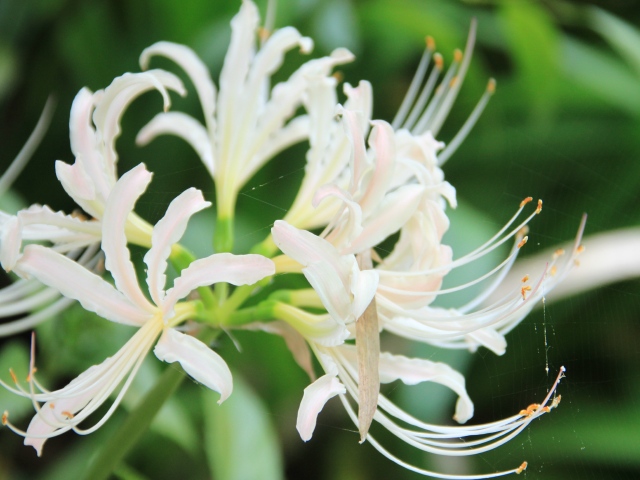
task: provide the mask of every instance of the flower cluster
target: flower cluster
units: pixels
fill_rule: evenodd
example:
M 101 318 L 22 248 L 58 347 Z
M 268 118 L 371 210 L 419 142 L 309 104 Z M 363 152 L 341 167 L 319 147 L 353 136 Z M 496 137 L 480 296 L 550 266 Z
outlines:
M 14 386 L 2 383 L 5 388 L 32 401 L 36 413 L 25 431 L 14 425 L 5 411 L 2 421 L 40 453 L 46 440 L 70 430 L 83 434 L 94 432 L 113 414 L 150 348 L 160 361 L 179 363 L 193 379 L 220 393 L 220 403 L 232 393 L 232 377 L 226 362 L 204 342 L 180 330 L 182 323 L 195 321 L 211 329 L 231 328 L 260 329 L 283 336 L 298 363 L 308 372 L 313 382 L 304 390 L 296 424 L 303 441 L 311 439 L 318 415 L 328 400 L 337 395 L 359 430 L 361 438 L 400 465 L 426 475 L 444 478 L 486 478 L 524 470 L 525 464 L 508 471 L 467 477 L 446 476 L 406 464 L 387 451 L 368 431 L 374 421 L 410 445 L 432 454 L 456 456 L 480 453 L 503 444 L 560 402 L 554 393 L 563 369 L 544 400 L 508 418 L 484 425 L 450 426 L 428 424 L 410 415 L 380 393 L 380 385 L 398 380 L 409 386 L 428 381 L 442 384 L 457 394 L 454 419 L 462 425 L 473 416 L 473 404 L 466 391 L 464 377 L 446 364 L 381 351 L 380 335 L 394 335 L 444 348 L 487 348 L 499 355 L 506 349 L 505 335 L 525 317 L 535 303 L 567 274 L 580 250 L 580 234 L 572 251 L 553 257 L 541 277 L 514 284 L 506 298 L 491 304 L 486 301 L 503 279 L 527 240 L 527 223 L 542 210 L 542 201 L 523 200 L 512 218 L 487 242 L 458 259 L 442 240 L 449 226 L 446 208 L 456 206 L 456 191 L 444 178 L 442 167 L 470 131 L 496 88 L 493 80 L 465 124 L 447 146 L 436 139 L 463 82 L 475 41 L 473 24 L 465 52 L 456 52 L 453 64 L 444 72 L 443 61 L 430 38 L 414 79 L 395 120 L 391 124 L 372 117 L 372 88 L 368 82 L 342 86 L 346 101 L 338 103 L 338 80 L 332 69 L 354 58 L 345 48 L 303 64 L 286 80 L 271 87 L 271 78 L 291 48 L 309 54 L 314 43 L 290 26 L 264 35 L 255 4 L 245 0 L 231 24 L 232 38 L 217 87 L 204 64 L 188 46 L 159 41 L 141 52 L 142 73 L 126 73 L 98 92 L 81 89 L 71 107 L 70 136 L 75 163 L 56 162 L 56 176 L 83 213 L 69 215 L 35 204 L 13 215 L 0 214 L 0 260 L 4 269 L 18 277 L 0 292 L 2 316 L 24 316 L 0 326 L 2 336 L 25 330 L 57 314 L 74 301 L 107 320 L 139 328 L 115 355 L 92 367 L 59 390 L 49 391 L 36 380 L 33 352 L 27 388 L 14 376 Z M 163 218 L 153 226 L 135 212 L 134 206 L 153 178 L 143 163 L 118 177 L 116 143 L 123 113 L 140 94 L 152 90 L 160 92 L 165 106 L 137 135 L 141 146 L 166 133 L 180 137 L 194 149 L 215 182 L 217 215 L 213 255 L 197 259 L 180 244 L 191 216 L 211 205 L 199 190 L 191 187 L 171 201 Z M 232 255 L 236 199 L 242 187 L 262 166 L 291 145 L 308 141 L 305 174 L 298 194 L 284 218 L 275 222 L 269 236 L 248 255 Z M 181 80 L 171 72 L 147 69 L 155 56 L 164 56 L 179 66 L 192 82 L 202 108 L 202 122 L 182 112 L 170 111 L 170 93 L 187 94 Z M 449 271 L 471 264 L 509 241 L 512 250 L 501 263 L 468 283 L 444 289 L 441 282 Z M 481 283 L 487 288 L 467 304 L 451 310 L 432 305 L 436 298 Z M 146 287 L 142 289 L 128 244 L 145 248 Z M 278 290 L 278 279 L 283 275 L 304 275 L 308 287 L 295 290 Z M 98 423 L 85 428 L 87 418 L 111 397 L 111 406 Z M 272 290 L 267 300 L 250 302 L 257 289 L 266 287 Z M 180 272 L 170 289 L 166 287 L 169 262 Z M 310 355 L 314 355 L 324 372 L 317 380 Z M 379 247 L 385 240 L 391 251 Z

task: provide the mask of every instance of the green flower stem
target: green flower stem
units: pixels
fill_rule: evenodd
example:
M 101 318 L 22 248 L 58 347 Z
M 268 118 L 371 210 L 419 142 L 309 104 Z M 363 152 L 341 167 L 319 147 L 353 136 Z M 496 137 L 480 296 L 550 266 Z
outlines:
M 226 325 L 229 316 L 234 312 L 258 289 L 268 285 L 271 281 L 271 277 L 267 277 L 254 284 L 238 286 L 229 297 L 216 312 L 220 325 Z
M 171 251 L 170 257 L 169 257 L 172 264 L 179 274 L 184 268 L 186 268 L 195 260 L 195 256 L 180 244 L 174 244 Z M 218 303 L 214 294 L 209 287 L 199 287 L 197 290 L 204 305 L 207 308 L 215 309 L 217 307 Z
M 324 307 L 317 293 L 314 289 L 299 289 L 295 290 L 280 290 L 272 293 L 269 297 L 270 300 L 275 300 L 295 306 L 302 307 L 324 308 Z
M 277 303 L 276 301 L 266 300 L 255 306 L 246 308 L 241 310 L 235 311 L 228 316 L 225 325 L 230 326 L 238 326 L 259 321 L 263 322 L 273 320 L 275 317 L 274 312 L 274 308 Z
M 278 250 L 278 248 L 274 242 L 271 234 L 269 234 L 262 242 L 256 245 L 251 249 L 251 253 L 259 254 L 269 258 L 273 257 Z
M 136 444 L 143 434 L 147 431 L 155 416 L 167 400 L 187 376 L 182 369 L 172 366 L 166 368 L 155 385 L 145 396 L 135 409 L 129 415 L 116 433 L 100 451 L 91 463 L 83 478 L 87 480 L 106 480 Z
M 225 216 L 219 215 L 217 219 L 214 233 L 213 242 L 214 252 L 219 253 L 232 252 L 234 243 L 234 220 L 233 215 Z

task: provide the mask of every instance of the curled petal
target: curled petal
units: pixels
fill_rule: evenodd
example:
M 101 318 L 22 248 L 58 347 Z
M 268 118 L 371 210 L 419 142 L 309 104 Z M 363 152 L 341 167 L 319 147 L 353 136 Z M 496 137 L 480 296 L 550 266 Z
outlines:
M 44 284 L 58 290 L 62 295 L 79 301 L 84 308 L 112 321 L 129 325 L 142 325 L 149 317 L 148 313 L 134 305 L 110 284 L 97 275 L 91 272 L 71 259 L 52 250 L 38 245 L 27 245 L 22 256 L 16 265 L 16 272 L 27 277 L 34 277 Z
M 334 375 L 324 375 L 307 387 L 305 388 L 303 396 L 298 412 L 296 427 L 303 441 L 307 441 L 311 439 L 313 432 L 315 428 L 318 415 L 328 400 L 337 395 L 347 393 L 344 386 Z
M 145 145 L 158 136 L 164 134 L 170 134 L 178 136 L 187 142 L 196 152 L 211 175 L 213 176 L 214 170 L 214 162 L 212 148 L 207 132 L 203 126 L 192 117 L 180 112 L 167 112 L 156 115 L 138 134 L 135 141 L 139 145 Z
M 195 380 L 213 390 L 220 393 L 219 405 L 232 393 L 233 385 L 231 373 L 227 365 L 221 357 L 202 342 L 191 336 L 183 334 L 172 328 L 167 328 L 163 333 L 154 349 L 154 353 L 160 360 L 170 363 L 179 362 L 185 371 Z
M 235 255 L 228 253 L 220 253 L 201 259 L 196 260 L 189 265 L 174 282 L 174 287 L 167 291 L 163 305 L 165 316 L 169 314 L 176 302 L 198 287 L 210 285 L 219 282 L 226 282 L 236 285 L 250 285 L 268 276 L 275 274 L 275 266 L 271 260 L 263 256 L 254 254 L 242 255 Z
M 139 165 L 123 175 L 114 187 L 107 202 L 102 225 L 102 247 L 105 253 L 105 266 L 112 274 L 117 288 L 141 309 L 153 313 L 155 308 L 147 299 L 140 288 L 127 244 L 126 226 L 128 217 L 132 213 L 135 203 L 146 189 L 151 180 L 152 174 L 147 171 L 144 163 Z
M 163 301 L 166 276 L 167 260 L 171 251 L 171 247 L 181 239 L 187 227 L 187 223 L 193 214 L 211 205 L 211 203 L 204 200 L 202 192 L 194 188 L 189 188 L 171 202 L 163 218 L 159 220 L 153 230 L 152 237 L 152 246 L 145 256 L 143 261 L 148 265 L 147 282 L 152 299 L 159 306 Z

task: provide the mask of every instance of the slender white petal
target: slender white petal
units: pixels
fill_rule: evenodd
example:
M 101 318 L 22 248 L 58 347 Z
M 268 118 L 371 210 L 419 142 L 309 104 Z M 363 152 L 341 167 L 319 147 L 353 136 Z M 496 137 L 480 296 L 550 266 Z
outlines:
M 198 287 L 211 285 L 218 282 L 226 282 L 236 285 L 248 285 L 253 284 L 266 277 L 275 274 L 275 266 L 271 260 L 260 255 L 251 254 L 245 255 L 235 255 L 227 253 L 220 253 L 201 259 L 196 260 L 189 265 L 174 282 L 174 287 L 167 291 L 163 304 L 165 315 L 170 312 L 177 301 L 183 298 Z
M 145 164 L 140 164 L 123 175 L 114 187 L 107 202 L 102 225 L 102 247 L 105 253 L 105 268 L 111 272 L 117 288 L 142 310 L 153 312 L 154 308 L 141 291 L 127 245 L 127 237 L 125 231 L 128 217 L 133 210 L 135 203 L 146 189 L 151 180 L 152 174 L 146 170 Z
M 24 248 L 24 253 L 16 265 L 15 271 L 23 276 L 36 278 L 45 285 L 56 289 L 64 296 L 78 300 L 84 308 L 114 322 L 139 326 L 149 318 L 149 314 L 132 303 L 120 292 L 103 279 L 67 257 L 47 248 L 37 245 L 29 245 Z
M 303 396 L 298 412 L 296 427 L 303 441 L 310 440 L 315 429 L 318 415 L 328 400 L 337 395 L 346 393 L 346 389 L 334 375 L 324 375 L 305 388 Z
M 154 353 L 159 359 L 168 363 L 178 362 L 191 377 L 209 388 L 220 393 L 219 405 L 232 393 L 233 385 L 231 372 L 222 358 L 205 344 L 193 337 L 179 332 L 172 328 L 166 328 L 154 349 Z
M 159 135 L 166 134 L 176 135 L 184 140 L 193 148 L 200 158 L 211 175 L 213 176 L 214 172 L 214 162 L 212 148 L 207 131 L 197 120 L 190 116 L 180 112 L 168 112 L 158 114 L 146 125 L 141 129 L 136 138 L 137 145 L 146 145 Z
M 148 265 L 147 276 L 147 282 L 151 296 L 156 305 L 161 305 L 163 300 L 166 277 L 167 260 L 171 251 L 171 247 L 181 239 L 185 231 L 189 220 L 193 214 L 211 205 L 211 203 L 204 200 L 202 192 L 194 188 L 190 188 L 171 201 L 163 218 L 159 220 L 153 230 L 152 239 L 152 246 L 144 257 L 144 262 Z
M 166 41 L 162 41 L 154 44 L 144 50 L 140 56 L 140 65 L 143 70 L 147 70 L 152 56 L 163 56 L 171 60 L 180 66 L 187 74 L 194 85 L 202 107 L 206 122 L 212 121 L 215 110 L 216 89 L 206 66 L 199 58 L 192 49 L 186 46 Z

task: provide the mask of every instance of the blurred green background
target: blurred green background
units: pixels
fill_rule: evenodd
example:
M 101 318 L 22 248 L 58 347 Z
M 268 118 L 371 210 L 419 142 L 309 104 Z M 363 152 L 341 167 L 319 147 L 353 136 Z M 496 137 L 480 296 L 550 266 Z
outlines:
M 345 45 L 357 55 L 357 61 L 340 69 L 346 82 L 368 79 L 374 86 L 374 117 L 392 120 L 421 56 L 425 34 L 433 35 L 448 65 L 454 48 L 463 46 L 472 17 L 478 18 L 477 44 L 470 73 L 440 138 L 450 140 L 482 94 L 489 76 L 497 78 L 498 90 L 472 134 L 445 167 L 446 178 L 456 187 L 461 205 L 451 216 L 453 225 L 445 240 L 459 256 L 485 240 L 509 218 L 520 200 L 529 195 L 545 199 L 543 214 L 534 220 L 525 256 L 573 239 L 583 211 L 589 214 L 586 235 L 638 225 L 640 158 L 640 1 L 623 1 L 279 0 L 276 26 L 293 25 L 316 41 L 313 57 Z M 461 461 L 425 456 L 389 438 L 393 451 L 420 467 L 480 473 L 512 468 L 527 459 L 529 466 L 524 479 L 640 479 L 640 281 L 634 280 L 606 286 L 535 310 L 508 338 L 508 352 L 500 358 L 483 349 L 475 354 L 442 351 L 395 341 L 395 352 L 446 360 L 464 372 L 477 410 L 473 422 L 492 421 L 515 413 L 544 396 L 561 364 L 567 367 L 567 378 L 561 383 L 562 405 L 499 450 Z M 240 1 L 176 0 L 0 0 L 0 171 L 14 158 L 33 127 L 49 93 L 55 93 L 58 104 L 52 125 L 39 151 L 16 183 L 17 200 L 70 211 L 75 207 L 55 179 L 54 160 L 73 161 L 68 138 L 68 113 L 74 96 L 83 85 L 98 91 L 125 71 L 139 71 L 137 59 L 142 49 L 160 39 L 189 44 L 205 60 L 216 80 L 228 45 L 230 17 L 238 10 Z M 220 338 L 218 349 L 237 374 L 234 396 L 219 408 L 216 395 L 189 381 L 184 384 L 116 475 L 124 479 L 204 478 L 226 479 L 414 479 L 419 477 L 386 460 L 367 444 L 359 445 L 357 433 L 336 399 L 323 410 L 313 440 L 303 444 L 295 430 L 296 410 L 308 380 L 296 366 L 281 339 L 258 333 L 241 332 Z M 196 185 L 212 199 L 212 183 L 194 153 L 176 138 L 161 138 L 139 149 L 133 142 L 138 129 L 161 109 L 160 95 L 151 93 L 136 101 L 124 117 L 122 137 L 118 140 L 121 173 L 142 161 L 155 173 L 154 182 L 136 210 L 151 221 L 159 219 L 169 201 L 188 186 Z M 75 478 L 157 375 L 162 365 L 150 357 L 124 405 L 105 427 L 87 438 L 69 434 L 48 442 L 41 459 L 5 428 L 0 433 L 0 478 Z M 114 353 L 131 333 L 76 309 L 38 329 L 38 369 L 48 386 L 62 385 L 84 369 Z M 271 223 L 284 214 L 301 180 L 305 148 L 299 145 L 264 168 L 239 197 L 238 254 L 266 236 Z M 416 414 L 432 422 L 449 422 L 454 399 L 435 387 L 398 388 L 394 384 L 386 393 Z M 5 380 L 9 366 L 26 366 L 29 334 L 1 341 L 0 374 Z M 209 211 L 191 231 L 191 246 L 207 253 L 213 221 Z M 32 409 L 0 391 L 0 410 L 11 409 L 13 421 Z M 193 89 L 186 99 L 175 98 L 174 109 L 199 113 Z M 274 81 L 285 78 L 302 59 L 293 51 Z M 156 59 L 153 66 L 177 69 Z

